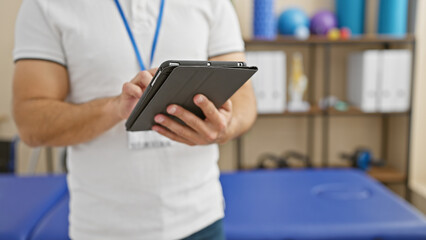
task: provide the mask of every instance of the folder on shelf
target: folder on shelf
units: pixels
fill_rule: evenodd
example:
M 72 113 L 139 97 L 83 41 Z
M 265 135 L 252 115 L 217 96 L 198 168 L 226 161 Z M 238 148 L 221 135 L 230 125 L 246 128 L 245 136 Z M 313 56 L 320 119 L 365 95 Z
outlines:
M 361 52 L 353 53 L 349 56 L 348 63 L 348 80 L 347 89 L 348 101 L 352 104 L 358 107 L 365 112 L 401 112 L 408 111 L 410 107 L 411 75 L 411 54 L 410 50 L 369 50 Z
M 394 108 L 393 104 L 394 104 L 394 75 L 398 70 L 393 69 L 398 67 L 396 64 L 399 62 L 393 59 L 394 55 L 387 51 L 382 51 L 379 55 L 380 68 L 379 79 L 379 83 L 378 102 L 377 100 L 378 106 L 378 112 L 393 112 Z
M 382 79 L 381 77 L 382 85 L 382 91 L 379 109 L 383 112 L 401 112 L 408 111 L 410 107 L 411 73 L 411 52 L 408 50 L 386 50 L 382 52 Z
M 378 86 L 379 82 L 378 83 L 380 69 L 379 68 L 379 57 L 380 53 L 379 50 L 368 50 L 368 51 L 353 53 L 349 56 L 348 63 L 347 80 L 348 78 L 347 89 L 347 93 L 348 101 L 365 112 L 375 112 L 378 110 L 377 103 Z
M 265 95 L 263 87 L 261 80 L 263 78 L 263 74 L 264 70 L 263 66 L 259 66 L 258 71 L 256 75 L 252 77 L 252 82 L 256 98 L 257 105 L 257 109 L 259 112 L 260 106 L 264 105 L 265 99 Z M 260 63 L 257 52 L 247 52 L 246 55 L 246 62 L 249 64 L 254 64 L 258 66 L 259 63 Z
M 271 99 L 270 97 L 271 103 L 271 107 L 272 105 L 271 111 L 281 112 L 285 112 L 286 100 L 286 86 L 285 81 L 286 63 L 285 54 L 279 50 L 274 52 L 270 52 L 270 57 L 268 57 L 270 71 L 268 71 L 270 81 Z
M 257 74 L 253 76 L 252 80 L 255 93 L 257 100 L 257 105 L 258 113 L 264 114 L 271 113 L 281 113 L 285 111 L 286 101 L 286 68 L 285 53 L 281 51 L 252 51 L 246 53 L 247 63 L 257 65 L 259 70 Z

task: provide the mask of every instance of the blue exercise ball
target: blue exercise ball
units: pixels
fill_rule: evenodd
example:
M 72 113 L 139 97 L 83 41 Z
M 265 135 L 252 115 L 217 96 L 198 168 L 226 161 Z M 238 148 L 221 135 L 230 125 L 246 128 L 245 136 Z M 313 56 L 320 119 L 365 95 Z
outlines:
M 289 8 L 282 12 L 278 20 L 278 26 L 279 32 L 280 34 L 289 35 L 294 35 L 297 29 L 301 27 L 305 27 L 309 29 L 310 23 L 309 18 L 306 13 L 302 10 L 298 8 Z

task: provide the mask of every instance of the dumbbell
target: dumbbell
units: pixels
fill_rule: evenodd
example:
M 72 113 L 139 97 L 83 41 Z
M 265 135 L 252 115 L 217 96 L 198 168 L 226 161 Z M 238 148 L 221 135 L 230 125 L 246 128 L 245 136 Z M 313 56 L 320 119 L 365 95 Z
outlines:
M 260 156 L 259 161 L 258 167 L 259 169 L 270 168 L 288 168 L 290 167 L 289 162 L 290 159 L 295 159 L 304 163 L 304 165 L 308 168 L 312 167 L 312 165 L 309 157 L 297 152 L 291 151 L 289 151 L 284 154 L 280 156 L 279 156 L 269 153 L 264 154 Z
M 373 158 L 372 153 L 367 149 L 359 148 L 352 154 L 344 154 L 346 153 L 341 154 L 341 158 L 347 160 L 349 160 L 354 168 L 358 168 L 362 170 L 367 171 L 372 166 L 383 166 L 385 161 L 381 159 L 377 159 Z

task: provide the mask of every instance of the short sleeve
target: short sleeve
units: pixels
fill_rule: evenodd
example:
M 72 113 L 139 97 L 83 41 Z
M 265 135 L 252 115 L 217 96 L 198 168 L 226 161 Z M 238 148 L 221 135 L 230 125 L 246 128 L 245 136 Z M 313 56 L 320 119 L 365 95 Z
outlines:
M 241 32 L 239 25 L 238 19 L 234 8 L 230 0 L 214 0 L 213 11 L 210 27 L 208 47 L 208 56 L 211 57 L 233 52 L 240 52 L 244 51 L 244 43 L 242 39 Z
M 13 54 L 14 62 L 23 59 L 39 59 L 56 62 L 62 65 L 66 65 L 66 58 L 62 47 L 60 31 L 54 27 L 48 15 L 48 1 L 44 0 L 24 0 L 18 14 L 15 29 L 15 44 Z

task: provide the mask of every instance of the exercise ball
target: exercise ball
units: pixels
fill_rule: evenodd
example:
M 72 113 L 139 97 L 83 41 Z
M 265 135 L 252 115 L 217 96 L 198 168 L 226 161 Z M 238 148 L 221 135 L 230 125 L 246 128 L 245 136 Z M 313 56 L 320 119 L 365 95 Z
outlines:
M 311 33 L 314 34 L 321 35 L 325 35 L 329 32 L 328 31 L 334 28 L 337 28 L 337 20 L 335 14 L 329 11 L 325 10 L 317 12 L 313 17 L 312 17 L 310 25 Z
M 301 27 L 305 27 L 309 29 L 309 19 L 305 12 L 302 10 L 298 8 L 289 8 L 282 12 L 278 20 L 278 23 L 279 33 L 285 35 L 293 35 L 296 33 L 296 29 L 300 28 Z
M 304 40 L 308 39 L 310 35 L 310 31 L 308 27 L 304 26 L 301 26 L 296 28 L 294 36 L 295 38 L 300 40 Z

